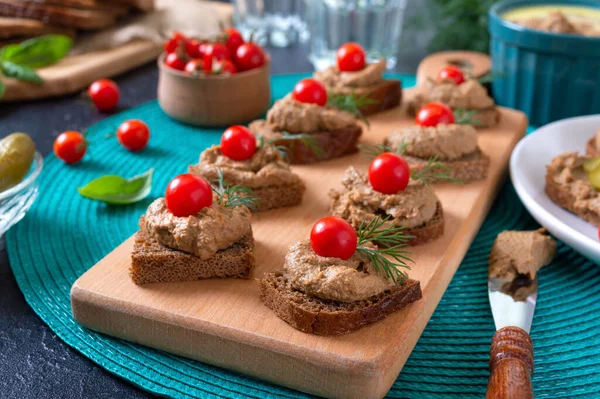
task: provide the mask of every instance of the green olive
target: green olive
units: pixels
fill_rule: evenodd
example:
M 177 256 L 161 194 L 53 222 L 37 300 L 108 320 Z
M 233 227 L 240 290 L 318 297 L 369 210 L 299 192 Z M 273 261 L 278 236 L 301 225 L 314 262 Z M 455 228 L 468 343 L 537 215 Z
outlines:
M 597 169 L 600 165 L 600 156 L 598 156 L 585 160 L 583 166 L 584 170 L 589 173 Z
M 16 185 L 23 180 L 28 173 L 32 164 L 35 151 L 35 144 L 27 134 L 23 133 L 14 133 L 0 140 L 0 192 L 4 191 Z

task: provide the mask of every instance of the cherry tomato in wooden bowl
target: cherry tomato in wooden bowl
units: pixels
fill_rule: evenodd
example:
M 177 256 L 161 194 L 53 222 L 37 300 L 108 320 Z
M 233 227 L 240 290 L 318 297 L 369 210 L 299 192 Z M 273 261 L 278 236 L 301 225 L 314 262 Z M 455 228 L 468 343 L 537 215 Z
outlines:
M 466 80 L 464 73 L 456 66 L 449 65 L 445 67 L 440 70 L 437 77 L 438 81 L 449 80 L 454 81 L 456 85 L 460 85 L 462 83 Z
M 185 68 L 185 72 L 191 75 L 195 75 L 202 71 L 203 70 L 203 66 L 204 64 L 202 59 L 193 59 L 186 64 Z
M 210 184 L 204 178 L 191 174 L 183 174 L 176 177 L 168 184 L 165 195 L 166 206 L 174 216 L 183 217 L 194 215 L 201 211 L 204 208 L 212 206 L 213 193 Z
M 310 242 L 313 249 L 316 254 L 323 257 L 333 257 L 345 260 L 349 259 L 356 251 L 358 240 L 357 235 L 354 229 L 348 222 L 341 218 L 333 216 L 321 218 L 313 227 L 310 234 Z
M 87 142 L 85 138 L 81 133 L 74 131 L 67 131 L 60 134 L 55 140 L 53 146 L 53 151 L 57 157 L 67 164 L 74 164 L 79 162 L 84 156 L 87 151 Z
M 371 163 L 368 170 L 368 178 L 371 185 L 375 190 L 384 194 L 395 194 L 405 189 L 409 183 L 410 177 L 410 169 L 408 164 L 404 158 L 396 153 L 382 153 L 374 159 Z
M 225 45 L 228 50 L 230 59 L 234 59 L 236 54 L 237 49 L 245 42 L 241 34 L 237 29 L 233 28 L 228 28 L 224 30 L 226 38 Z
M 354 42 L 350 42 L 341 46 L 337 51 L 336 57 L 337 61 L 338 69 L 343 72 L 352 72 L 364 69 L 366 62 L 366 53 L 362 46 Z
M 164 64 L 169 67 L 176 70 L 182 71 L 185 69 L 186 65 L 187 64 L 185 59 L 176 53 L 168 53 L 164 60 Z
M 454 114 L 451 108 L 442 103 L 437 102 L 433 102 L 425 105 L 419 110 L 416 116 L 415 123 L 418 125 L 428 127 L 435 126 L 439 124 L 453 124 L 455 121 Z
M 246 71 L 259 68 L 263 66 L 266 61 L 266 57 L 263 49 L 258 45 L 252 42 L 242 44 L 237 48 L 236 53 L 234 60 L 239 70 Z
M 146 147 L 150 137 L 150 131 L 147 125 L 142 120 L 129 120 L 122 123 L 117 130 L 117 138 L 119 143 L 128 150 L 134 152 L 142 150 Z
M 239 125 L 234 125 L 236 126 L 229 127 L 223 134 L 221 138 L 221 153 L 231 159 L 237 161 L 243 161 L 251 158 L 255 154 L 257 146 L 256 142 L 256 138 L 252 132 L 246 127 Z
M 88 94 L 97 109 L 102 112 L 109 112 L 114 110 L 118 103 L 120 96 L 120 90 L 118 86 L 114 81 L 107 79 L 102 79 L 92 83 L 88 89 Z
M 310 78 L 306 78 L 298 82 L 295 86 L 292 93 L 292 97 L 297 101 L 304 103 L 316 104 L 321 106 L 325 106 L 327 102 L 327 92 L 323 84 L 314 79 Z
M 186 43 L 188 39 L 187 38 L 186 36 L 179 32 L 174 32 L 170 39 L 164 44 L 164 49 L 166 53 L 170 53 L 174 52 L 178 49 L 181 48 L 181 43 Z

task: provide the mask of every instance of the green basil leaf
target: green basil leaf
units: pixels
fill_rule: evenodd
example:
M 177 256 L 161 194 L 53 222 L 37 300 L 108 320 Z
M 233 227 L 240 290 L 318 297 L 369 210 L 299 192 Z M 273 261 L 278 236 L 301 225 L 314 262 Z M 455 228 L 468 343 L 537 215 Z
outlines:
M 103 176 L 92 181 L 83 187 L 79 187 L 78 191 L 83 197 L 111 204 L 129 204 L 137 202 L 147 197 L 151 190 L 152 183 L 153 169 L 149 169 L 148 171 L 140 175 L 128 179 L 115 175 L 109 175 Z
M 4 95 L 6 91 L 6 87 L 2 81 L 0 81 L 0 97 L 1 99 Z
M 15 78 L 19 80 L 38 84 L 42 84 L 43 80 L 37 73 L 34 69 L 24 66 L 15 64 L 11 62 L 7 61 L 2 61 L 0 64 L 0 69 L 6 77 Z
M 63 35 L 47 35 L 27 40 L 21 43 L 5 46 L 0 53 L 0 60 L 12 62 L 12 63 L 33 68 L 39 68 L 51 65 L 57 62 L 68 54 L 72 47 L 72 39 Z

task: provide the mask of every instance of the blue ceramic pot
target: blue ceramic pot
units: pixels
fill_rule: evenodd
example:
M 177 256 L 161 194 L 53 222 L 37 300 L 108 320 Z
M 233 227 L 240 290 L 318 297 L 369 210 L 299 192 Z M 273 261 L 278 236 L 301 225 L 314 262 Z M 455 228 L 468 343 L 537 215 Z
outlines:
M 568 5 L 583 6 L 600 9 L 600 0 L 510 0 L 495 4 L 489 11 L 489 30 L 491 37 L 491 49 L 492 69 L 498 76 L 493 83 L 493 93 L 498 104 L 504 106 L 521 110 L 527 114 L 531 124 L 539 126 L 557 120 L 575 116 L 600 113 L 600 38 L 560 34 L 538 31 L 502 19 L 501 15 L 512 9 L 535 5 Z

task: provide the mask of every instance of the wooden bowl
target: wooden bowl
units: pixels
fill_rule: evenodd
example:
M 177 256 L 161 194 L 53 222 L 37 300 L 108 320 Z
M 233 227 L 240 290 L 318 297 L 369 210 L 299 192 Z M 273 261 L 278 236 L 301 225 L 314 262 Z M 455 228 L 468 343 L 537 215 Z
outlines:
M 190 76 L 180 71 L 175 70 L 164 65 L 164 53 L 158 60 L 159 73 L 158 94 L 158 100 L 162 110 L 172 118 L 185 123 L 201 126 L 230 126 L 236 124 L 244 124 L 260 117 L 266 112 L 270 104 L 271 95 L 270 82 L 270 61 L 268 57 L 266 64 L 260 68 L 231 75 Z

